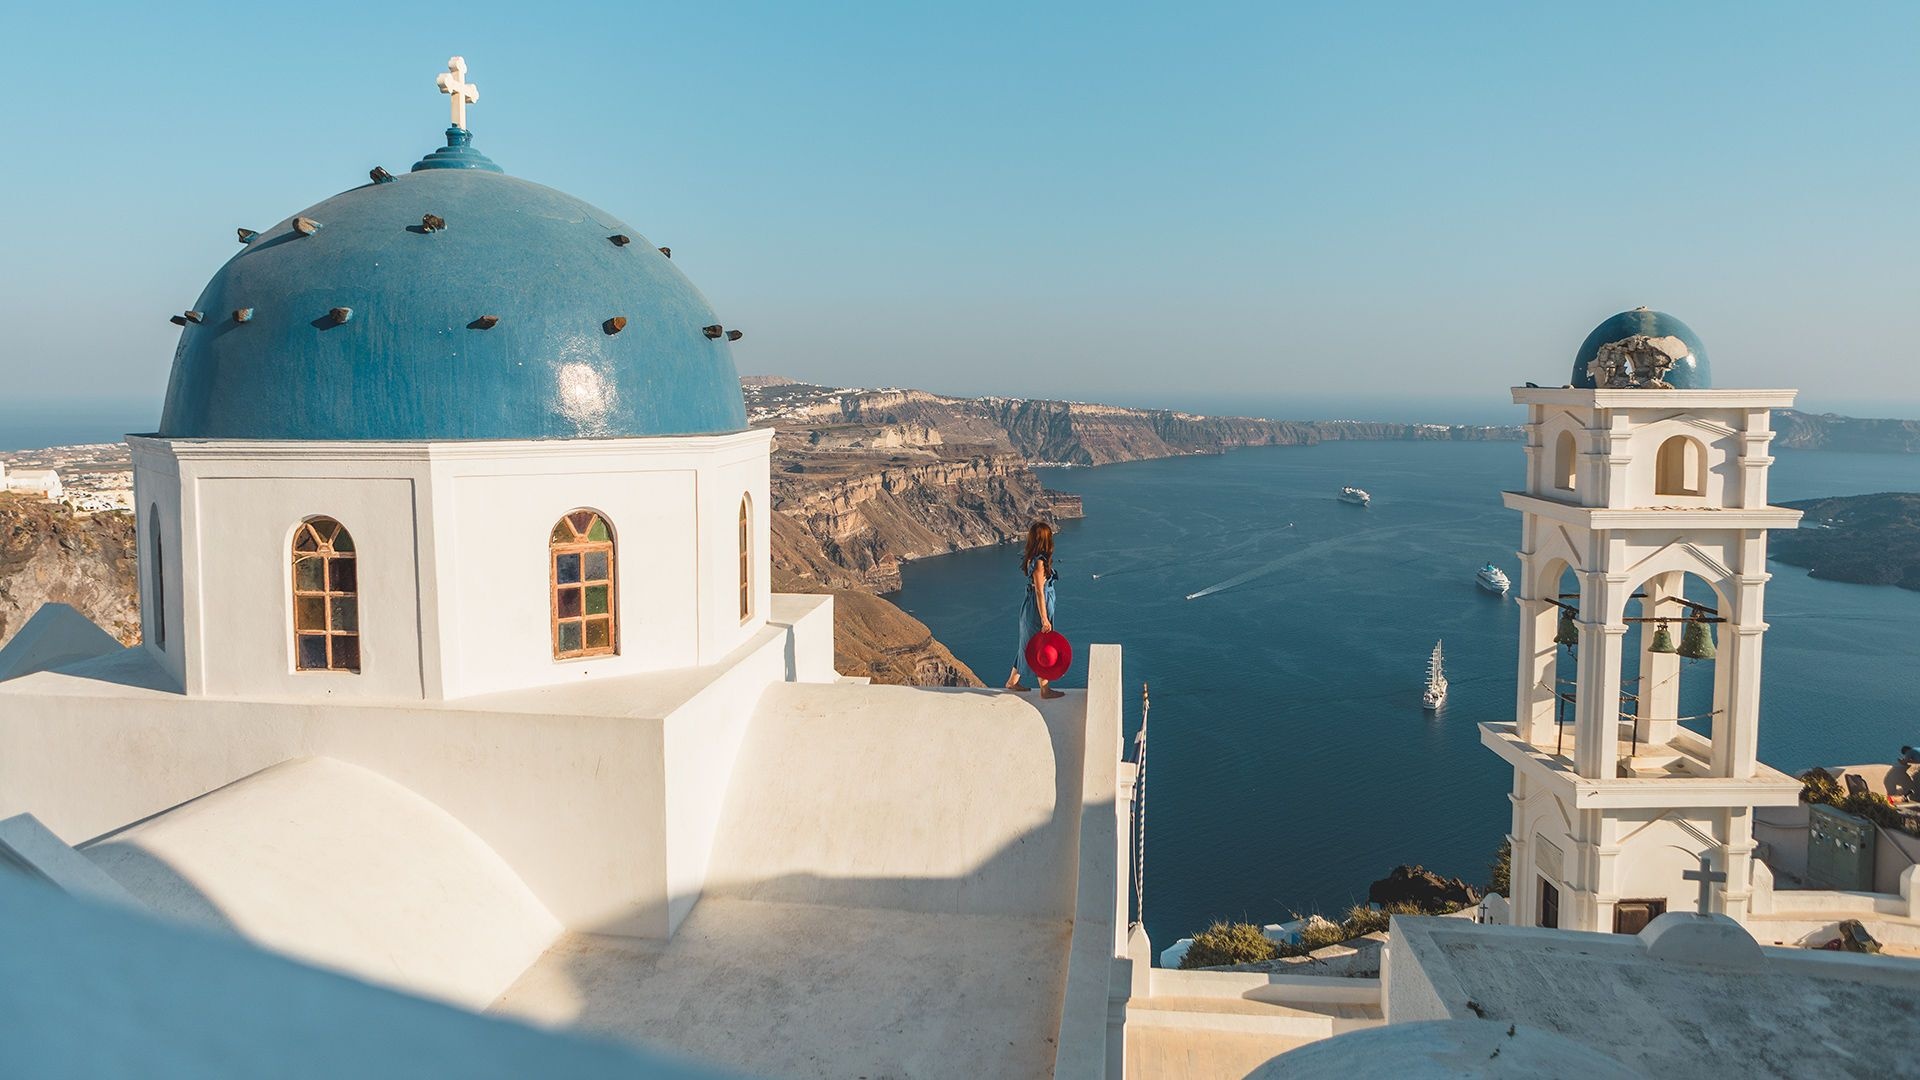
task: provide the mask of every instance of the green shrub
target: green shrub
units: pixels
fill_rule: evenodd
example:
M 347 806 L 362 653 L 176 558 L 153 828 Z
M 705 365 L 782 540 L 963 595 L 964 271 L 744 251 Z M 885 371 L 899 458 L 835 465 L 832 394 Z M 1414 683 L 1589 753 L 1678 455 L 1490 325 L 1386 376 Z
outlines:
M 1326 920 L 1309 920 L 1300 931 L 1299 951 L 1303 954 L 1330 945 L 1337 944 L 1347 939 L 1344 924 Z
M 1489 879 L 1487 893 L 1497 893 L 1504 897 L 1509 897 L 1511 865 L 1511 837 L 1503 838 L 1498 850 L 1495 859 L 1489 866 Z
M 1368 934 L 1387 930 L 1393 912 L 1385 909 L 1375 909 L 1365 906 L 1355 905 L 1348 912 L 1342 924 L 1343 940 L 1348 940 Z
M 1258 962 L 1275 958 L 1280 953 L 1275 944 L 1264 936 L 1259 927 L 1243 922 L 1232 923 L 1219 921 L 1195 935 L 1191 946 L 1179 964 L 1182 969 L 1188 969 Z
M 1306 917 L 1296 944 L 1277 944 L 1264 937 L 1258 927 L 1245 923 L 1217 922 L 1194 937 L 1193 943 L 1179 966 L 1186 969 L 1258 962 L 1271 959 L 1304 956 L 1316 950 L 1374 933 L 1388 931 L 1392 915 L 1444 915 L 1460 910 L 1464 905 L 1449 902 L 1427 910 L 1412 903 L 1392 903 L 1378 909 L 1357 904 L 1348 909 L 1342 920 L 1335 921 L 1316 916 Z M 1293 919 L 1304 918 L 1295 912 Z
M 1877 792 L 1867 791 L 1847 795 L 1836 804 L 1842 811 L 1864 818 L 1879 826 L 1898 829 L 1902 824 L 1902 816 L 1891 804 L 1886 796 Z
M 1801 802 L 1840 805 L 1844 797 L 1839 783 L 1835 777 L 1824 768 L 1816 767 L 1803 772 L 1798 778 L 1802 781 L 1803 786 L 1800 796 Z

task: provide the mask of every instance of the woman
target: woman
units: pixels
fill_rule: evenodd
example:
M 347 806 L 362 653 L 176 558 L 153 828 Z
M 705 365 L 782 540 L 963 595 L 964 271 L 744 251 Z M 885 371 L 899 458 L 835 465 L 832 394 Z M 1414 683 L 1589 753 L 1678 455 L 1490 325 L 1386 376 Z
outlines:
M 1022 573 L 1027 579 L 1025 595 L 1020 609 L 1019 630 L 1014 666 L 1004 687 L 1009 690 L 1025 692 L 1027 687 L 1020 685 L 1022 675 L 1034 675 L 1027 662 L 1025 647 L 1036 632 L 1051 632 L 1052 616 L 1056 606 L 1056 576 L 1053 565 L 1053 529 L 1048 523 L 1036 521 L 1029 527 L 1021 564 Z M 1065 695 L 1051 687 L 1048 680 L 1036 677 L 1043 698 L 1054 699 Z

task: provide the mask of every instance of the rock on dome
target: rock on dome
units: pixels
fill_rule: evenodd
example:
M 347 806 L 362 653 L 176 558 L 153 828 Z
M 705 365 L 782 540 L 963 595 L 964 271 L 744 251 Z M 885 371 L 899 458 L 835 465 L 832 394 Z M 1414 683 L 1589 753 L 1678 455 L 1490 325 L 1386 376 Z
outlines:
M 214 275 L 194 306 L 202 321 L 185 324 L 174 360 L 159 432 L 162 437 L 324 440 L 462 440 L 593 438 L 720 433 L 746 428 L 744 403 L 729 345 L 703 330 L 720 322 L 702 295 L 656 247 L 623 221 L 563 193 L 504 174 L 468 144 L 470 133 L 454 128 L 448 144 L 404 176 L 347 190 L 261 232 Z M 310 234 L 295 228 L 301 218 L 319 224 Z
M 1571 383 L 1575 388 L 1592 389 L 1597 384 L 1587 368 L 1603 345 L 1637 335 L 1677 337 L 1689 347 L 1690 355 L 1676 363 L 1664 379 L 1676 389 L 1711 389 L 1711 371 L 1707 355 L 1697 334 L 1683 322 L 1669 314 L 1641 307 L 1610 317 L 1594 329 L 1581 345 L 1574 362 Z

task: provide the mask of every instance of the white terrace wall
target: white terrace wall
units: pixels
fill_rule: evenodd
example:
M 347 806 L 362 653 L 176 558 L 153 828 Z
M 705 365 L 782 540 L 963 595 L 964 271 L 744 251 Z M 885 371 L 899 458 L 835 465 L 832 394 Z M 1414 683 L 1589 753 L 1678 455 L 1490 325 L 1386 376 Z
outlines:
M 361 766 L 410 790 L 452 815 L 501 856 L 569 930 L 665 938 L 703 887 L 720 796 L 728 785 L 747 715 L 766 686 L 790 677 L 826 682 L 835 675 L 816 659 L 830 654 L 831 602 L 825 597 L 783 597 L 770 624 L 723 666 L 600 685 L 572 702 L 538 690 L 459 705 L 418 704 L 374 706 L 345 703 L 195 699 L 150 684 L 152 669 L 136 649 L 59 672 L 43 672 L 0 684 L 0 818 L 30 811 L 65 842 L 76 844 L 181 804 L 291 758 L 326 757 Z M 816 657 L 813 668 L 795 669 L 794 656 Z

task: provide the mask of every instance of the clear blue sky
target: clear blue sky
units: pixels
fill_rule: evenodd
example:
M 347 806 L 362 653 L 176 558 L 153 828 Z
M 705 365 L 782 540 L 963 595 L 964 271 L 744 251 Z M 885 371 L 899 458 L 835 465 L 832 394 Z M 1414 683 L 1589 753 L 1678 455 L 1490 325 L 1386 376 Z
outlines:
M 399 171 L 440 142 L 447 106 L 431 82 L 451 52 L 465 55 L 483 95 L 469 116 L 477 144 L 510 171 L 602 204 L 667 246 L 743 340 L 740 368 L 843 384 L 885 384 L 1286 414 L 1484 415 L 1518 381 L 1561 382 L 1580 338 L 1605 315 L 1643 303 L 1679 314 L 1707 341 L 1721 385 L 1797 385 L 1812 408 L 1920 416 L 1919 5 L 1197 5 L 459 4 L 441 4 L 20 5 L 0 35 L 0 138 L 4 144 L 0 380 L 37 408 L 93 394 L 156 411 L 178 331 L 167 322 L 235 250 L 233 227 L 262 226 L 361 181 L 374 163 Z

